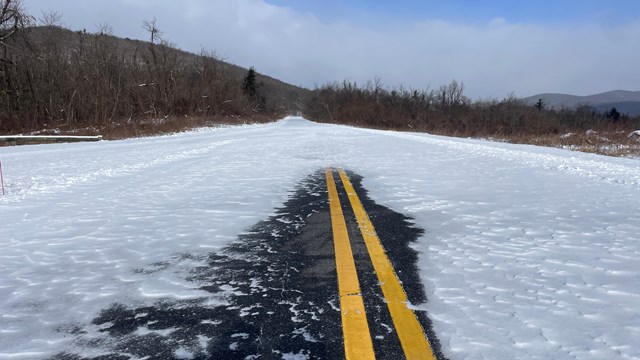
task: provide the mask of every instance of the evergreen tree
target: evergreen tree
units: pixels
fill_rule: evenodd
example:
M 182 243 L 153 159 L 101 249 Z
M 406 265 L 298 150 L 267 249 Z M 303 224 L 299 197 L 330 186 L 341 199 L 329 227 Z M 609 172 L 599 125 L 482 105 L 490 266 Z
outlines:
M 262 112 L 262 111 L 266 110 L 266 97 L 261 94 L 260 88 L 262 85 L 262 83 L 257 83 L 256 76 L 256 72 L 254 67 L 251 67 L 248 71 L 243 81 L 242 88 L 245 95 L 254 105 L 254 111 Z
M 615 122 L 619 120 L 621 116 L 620 112 L 614 107 L 612 107 L 612 109 L 607 113 L 607 117 L 611 119 Z
M 251 67 L 248 71 L 243 81 L 242 87 L 244 92 L 247 97 L 251 99 L 255 99 L 257 95 L 256 73 L 254 67 Z

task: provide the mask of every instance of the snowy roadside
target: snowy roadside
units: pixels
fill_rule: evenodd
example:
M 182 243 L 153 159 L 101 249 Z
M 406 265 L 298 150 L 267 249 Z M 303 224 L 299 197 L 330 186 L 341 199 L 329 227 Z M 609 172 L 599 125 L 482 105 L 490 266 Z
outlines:
M 362 130 L 369 133 L 418 143 L 415 152 L 407 150 L 395 160 L 404 165 L 382 172 L 379 167 L 369 172 L 359 169 L 365 177 L 364 185 L 379 202 L 413 217 L 428 232 L 416 249 L 421 252 L 421 276 L 426 285 L 429 302 L 416 307 L 429 312 L 446 353 L 452 359 L 511 359 L 515 358 L 564 359 L 611 359 L 638 358 L 640 352 L 634 341 L 640 336 L 640 286 L 634 283 L 640 274 L 636 261 L 640 253 L 640 218 L 639 214 L 640 161 L 538 147 L 413 134 Z
M 8 195 L 0 199 L 2 226 L 0 264 L 0 358 L 41 358 L 74 347 L 74 326 L 89 323 L 100 310 L 116 302 L 140 306 L 164 299 L 192 299 L 210 297 L 212 302 L 224 301 L 225 293 L 212 297 L 185 280 L 186 272 L 200 264 L 180 254 L 201 254 L 222 248 L 243 231 L 281 205 L 300 180 L 325 166 L 345 167 L 364 176 L 363 184 L 375 201 L 412 217 L 427 232 L 414 246 L 420 253 L 420 271 L 429 302 L 414 306 L 429 312 L 445 353 L 450 359 L 554 358 L 561 359 L 640 358 L 635 339 L 640 338 L 640 288 L 636 263 L 640 253 L 640 161 L 546 148 L 316 124 L 292 117 L 278 123 L 206 130 L 170 136 L 97 143 L 0 148 Z M 153 273 L 138 271 L 149 266 L 159 269 Z

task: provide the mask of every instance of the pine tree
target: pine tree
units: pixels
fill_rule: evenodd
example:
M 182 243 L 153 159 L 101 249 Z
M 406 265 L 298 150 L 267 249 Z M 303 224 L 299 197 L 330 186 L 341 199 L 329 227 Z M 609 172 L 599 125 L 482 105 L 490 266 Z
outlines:
M 608 112 L 607 117 L 613 119 L 614 122 L 618 121 L 620 119 L 621 115 L 619 111 L 614 107 L 612 107 L 612 109 Z
M 253 103 L 254 111 L 261 112 L 266 110 L 266 97 L 261 94 L 260 88 L 262 85 L 262 83 L 257 83 L 256 76 L 256 72 L 254 67 L 251 67 L 248 71 L 243 81 L 242 88 L 245 95 L 249 100 Z
M 257 94 L 256 73 L 254 67 L 251 67 L 248 71 L 243 81 L 242 87 L 245 94 L 249 99 L 255 99 Z

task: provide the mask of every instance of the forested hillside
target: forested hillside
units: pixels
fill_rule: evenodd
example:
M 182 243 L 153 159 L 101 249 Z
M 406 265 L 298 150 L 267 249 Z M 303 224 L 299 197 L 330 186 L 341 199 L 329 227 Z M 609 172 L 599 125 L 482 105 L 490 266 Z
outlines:
M 47 129 L 70 131 L 111 133 L 117 138 L 149 131 L 171 131 L 200 122 L 216 119 L 251 121 L 274 119 L 299 110 L 309 91 L 260 74 L 253 69 L 247 70 L 223 61 L 212 51 L 204 49 L 197 55 L 183 51 L 162 37 L 155 20 L 143 22 L 150 38 L 148 42 L 115 37 L 107 24 L 94 33 L 84 31 L 73 31 L 57 26 L 54 18 L 49 19 L 51 23 L 32 27 L 32 18 L 23 13 L 19 21 L 4 15 L 0 49 L 0 133 L 32 132 Z

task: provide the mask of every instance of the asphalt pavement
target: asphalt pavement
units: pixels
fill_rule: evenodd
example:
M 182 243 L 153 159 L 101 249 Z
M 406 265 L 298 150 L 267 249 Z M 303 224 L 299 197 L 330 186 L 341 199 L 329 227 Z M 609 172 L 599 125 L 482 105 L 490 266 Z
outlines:
M 159 359 L 189 358 L 194 359 L 345 359 L 345 352 L 333 237 L 325 171 L 321 169 L 300 183 L 290 199 L 270 217 L 248 229 L 225 249 L 205 255 L 179 254 L 187 259 L 191 257 L 207 265 L 194 268 L 187 279 L 216 298 L 221 292 L 227 294 L 224 302 L 215 303 L 204 299 L 179 301 L 161 300 L 152 306 L 132 307 L 115 304 L 103 310 L 92 322 L 108 337 L 94 338 L 85 335 L 87 329 L 77 328 L 79 346 L 104 350 L 101 356 L 85 357 L 70 353 L 57 354 L 53 359 L 127 359 L 136 358 Z M 404 359 L 405 355 L 378 279 L 342 182 L 335 181 L 351 245 L 373 347 L 376 359 Z M 410 303 L 418 305 L 427 301 L 416 267 L 417 254 L 409 245 L 425 232 L 411 223 L 411 219 L 376 203 L 368 197 L 360 176 L 347 172 L 354 189 L 370 219 Z M 427 337 L 436 359 L 445 359 L 426 312 L 414 311 L 416 318 Z M 150 264 L 138 271 L 151 273 L 167 264 Z

